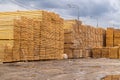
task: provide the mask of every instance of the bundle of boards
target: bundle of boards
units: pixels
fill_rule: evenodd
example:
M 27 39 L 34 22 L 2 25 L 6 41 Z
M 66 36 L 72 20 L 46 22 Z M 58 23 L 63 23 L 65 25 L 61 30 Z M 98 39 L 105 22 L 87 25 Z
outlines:
M 45 11 L 18 11 L 16 12 L 10 12 L 0 13 L 0 50 L 0 60 L 3 62 L 21 61 L 24 60 L 41 60 L 58 59 L 62 59 L 62 55 L 64 50 L 64 36 L 63 23 L 63 19 L 58 16 L 57 14 Z
M 109 75 L 107 76 L 100 80 L 120 80 L 120 75 Z
M 105 58 L 116 59 L 120 59 L 120 29 L 115 29 L 111 27 L 109 27 L 108 29 L 107 27 L 106 34 L 106 39 L 105 37 L 106 41 L 106 46 L 104 47 L 94 47 L 92 50 L 92 57 L 95 58 Z
M 107 27 L 106 34 L 106 46 L 109 47 L 118 46 L 120 43 L 120 29 L 108 28 Z
M 85 57 L 83 58 L 90 57 L 91 57 L 91 48 L 96 47 L 101 47 L 105 45 L 104 38 L 105 40 L 105 30 L 102 28 L 97 28 L 87 25 L 82 25 L 82 22 L 81 21 L 73 20 L 68 20 L 64 21 L 64 41 L 65 39 L 64 46 L 65 46 L 64 49 L 65 50 L 64 53 L 68 55 L 69 58 L 78 58 Z
M 116 47 L 97 47 L 92 49 L 92 57 L 95 58 L 105 58 L 116 59 L 120 59 L 120 47 L 118 46 L 114 46 Z

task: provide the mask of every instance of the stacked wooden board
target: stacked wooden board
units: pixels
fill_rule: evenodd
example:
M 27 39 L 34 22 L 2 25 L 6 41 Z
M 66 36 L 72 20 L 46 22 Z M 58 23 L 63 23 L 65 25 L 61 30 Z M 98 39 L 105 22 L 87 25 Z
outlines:
M 82 56 L 82 52 L 80 48 L 81 39 L 80 41 L 79 38 L 80 37 L 78 33 L 79 28 L 78 25 L 82 25 L 81 24 L 80 20 L 79 22 L 76 20 L 67 20 L 65 21 L 64 22 L 64 42 L 65 40 L 64 45 L 64 53 L 68 55 L 69 58 L 78 58 Z
M 106 46 L 109 47 L 118 46 L 120 43 L 120 29 L 108 28 L 107 27 L 106 34 Z
M 114 29 L 114 46 L 118 46 L 120 43 L 120 29 Z
M 104 40 L 105 30 L 101 28 L 97 28 L 87 25 L 82 25 L 82 22 L 81 21 L 73 20 L 66 20 L 64 23 L 65 41 L 65 45 L 64 43 L 65 49 L 64 53 L 68 55 L 69 58 L 74 58 L 87 57 L 91 57 L 91 48 L 96 47 L 100 47 L 104 46 Z
M 120 57 L 120 46 L 119 48 L 120 44 L 119 46 L 120 42 L 120 29 L 108 28 L 107 27 L 106 34 L 106 47 L 102 47 L 96 48 L 99 49 L 102 55 L 102 56 L 98 58 L 106 58 L 115 59 L 119 59 Z M 96 47 L 92 49 L 92 54 L 93 58 L 96 58 L 96 56 L 101 55 L 99 54 L 96 52 L 95 53 Z M 102 48 L 102 50 L 100 49 Z
M 102 58 L 109 58 L 109 53 L 112 49 L 114 48 L 104 47 L 102 49 Z M 112 54 L 113 54 L 113 53 L 112 52 Z M 109 51 L 109 50 L 110 50 L 110 51 Z
M 119 50 L 120 52 L 120 47 L 118 46 L 114 47 L 105 47 L 93 48 L 92 51 L 92 57 L 95 58 L 106 58 L 115 59 L 119 59 L 120 58 L 120 54 Z
M 101 58 L 102 56 L 102 48 L 96 48 L 98 47 L 92 49 L 92 57 L 95 58 Z
M 64 49 L 64 36 L 63 23 L 63 19 L 60 18 L 59 15 L 58 15 L 54 13 L 43 11 L 20 11 L 16 12 L 10 12 L 0 13 L 0 30 L 1 28 L 0 36 L 1 44 L 3 45 L 0 45 L 1 48 L 0 55 L 2 55 L 0 59 L 3 62 L 8 62 L 26 60 L 38 60 L 55 59 L 61 59 Z M 5 41 L 3 40 L 7 40 L 6 41 L 5 43 L 1 43 Z
M 21 19 L 17 20 L 15 20 L 14 31 L 15 35 L 14 33 L 15 38 L 14 42 L 15 40 L 14 44 L 18 44 L 19 45 L 14 45 L 13 50 L 14 48 L 13 53 L 13 58 L 15 61 L 20 60 L 34 60 L 34 54 L 33 56 L 34 50 L 33 52 L 34 46 L 34 33 L 33 35 L 34 31 L 33 27 L 32 22 L 33 24 L 32 20 L 30 20 L 25 17 L 21 17 Z
M 109 75 L 105 77 L 100 80 L 120 80 L 120 75 Z
M 119 57 L 119 50 L 120 48 L 119 47 L 115 47 L 111 48 L 110 46 L 109 53 L 109 58 L 112 59 L 118 59 Z
M 109 47 L 113 47 L 114 45 L 114 29 L 112 28 L 107 28 L 106 33 L 106 46 Z

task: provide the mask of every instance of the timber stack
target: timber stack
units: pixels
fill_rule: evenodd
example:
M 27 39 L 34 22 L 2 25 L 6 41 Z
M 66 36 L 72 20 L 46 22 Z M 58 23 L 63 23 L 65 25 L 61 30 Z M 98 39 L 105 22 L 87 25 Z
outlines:
M 68 55 L 69 58 L 84 58 L 91 57 L 91 49 L 94 47 L 100 47 L 104 46 L 105 42 L 104 43 L 105 34 L 105 30 L 102 28 L 97 28 L 87 25 L 82 25 L 82 22 L 81 21 L 73 20 L 66 20 L 64 23 L 64 33 L 65 37 L 64 35 L 65 40 L 64 44 L 65 48 L 64 46 L 65 50 L 64 53 Z
M 97 51 L 98 49 L 100 53 L 101 51 L 101 54 L 98 54 L 96 51 L 96 50 L 95 46 L 92 50 L 92 57 L 95 58 L 105 58 L 116 59 L 120 59 L 120 29 L 116 29 L 109 27 L 108 29 L 107 27 L 106 34 L 106 39 L 105 37 L 106 41 L 106 47 L 101 47 L 97 48 Z M 104 56 L 98 57 L 96 56 L 100 55 L 98 56 L 102 55 Z
M 120 75 L 107 75 L 107 76 L 101 79 L 102 80 L 119 80 L 120 79 Z
M 62 59 L 62 57 L 64 49 L 64 36 L 63 23 L 63 19 L 59 17 L 60 16 L 56 14 L 51 12 L 43 11 L 18 11 L 16 12 L 12 12 L 0 13 L 0 48 L 1 46 L 0 55 L 0 60 L 3 62 L 21 61 L 26 60 L 41 60 L 58 59 Z

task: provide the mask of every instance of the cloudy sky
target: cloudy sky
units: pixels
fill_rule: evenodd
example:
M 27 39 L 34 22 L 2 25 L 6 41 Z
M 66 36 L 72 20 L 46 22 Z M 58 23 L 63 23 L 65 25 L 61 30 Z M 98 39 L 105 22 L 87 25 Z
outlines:
M 65 19 L 77 19 L 78 11 L 79 8 L 79 17 L 81 21 L 82 19 L 83 23 L 83 24 L 87 24 L 96 26 L 98 21 L 98 26 L 106 27 L 111 26 L 117 27 L 116 28 L 120 26 L 120 0 L 0 0 L 0 10 L 1 12 L 5 11 L 9 11 L 24 10 L 39 10 L 37 9 L 44 10 L 48 10 L 54 12 L 55 12 Z

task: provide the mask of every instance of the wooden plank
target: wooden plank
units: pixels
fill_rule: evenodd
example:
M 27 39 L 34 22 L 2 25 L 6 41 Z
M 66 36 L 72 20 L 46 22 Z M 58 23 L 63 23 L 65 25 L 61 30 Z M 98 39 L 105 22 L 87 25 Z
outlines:
M 92 57 L 95 58 L 101 58 L 102 54 L 102 48 L 93 48 L 92 51 Z
M 119 53 L 119 47 L 110 47 L 109 50 L 109 58 L 114 59 L 118 59 L 118 54 L 119 56 L 118 51 Z
M 107 28 L 106 33 L 106 46 L 109 47 L 113 47 L 114 43 L 113 45 L 113 38 L 114 32 L 113 28 Z
M 0 13 L 0 28 L 6 28 L 5 30 L 1 29 L 0 32 L 0 39 L 13 39 L 14 41 L 13 45 L 13 49 L 10 49 L 9 51 L 9 47 L 5 47 L 5 52 L 6 52 L 5 56 L 4 61 L 12 61 L 29 60 L 33 60 L 50 59 L 62 59 L 62 56 L 64 48 L 64 36 L 63 23 L 63 19 L 60 18 L 59 15 L 50 12 L 42 11 L 19 11 L 17 12 L 12 12 Z M 12 52 L 10 51 L 15 50 Z M 9 27 L 13 26 L 12 27 L 12 28 Z M 9 35 L 5 35 L 8 34 L 9 34 Z M 8 33 L 12 33 L 10 34 Z M 10 35 L 10 37 L 8 36 Z M 10 57 L 11 56 L 13 57 Z
M 105 48 L 102 48 L 102 58 L 109 58 L 109 48 L 105 47 L 107 48 L 103 47 Z
M 106 76 L 104 79 L 101 80 L 113 80 L 111 75 Z
M 112 75 L 112 80 L 120 80 L 120 75 Z

